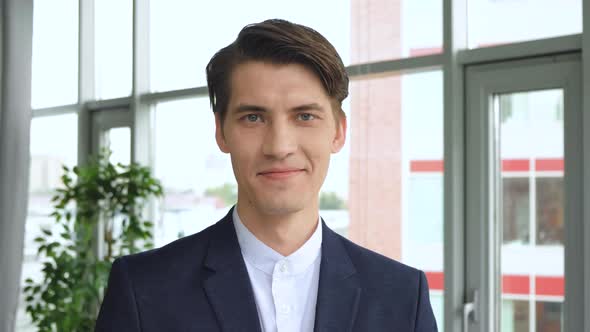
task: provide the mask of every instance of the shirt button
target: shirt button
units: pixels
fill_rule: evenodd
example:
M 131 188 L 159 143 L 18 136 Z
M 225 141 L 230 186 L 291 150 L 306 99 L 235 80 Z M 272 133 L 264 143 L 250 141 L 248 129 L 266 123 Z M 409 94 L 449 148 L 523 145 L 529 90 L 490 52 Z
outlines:
M 289 314 L 291 311 L 291 307 L 288 305 L 284 304 L 280 306 L 279 310 L 281 314 Z
M 287 267 L 285 262 L 281 262 L 279 266 L 279 270 L 282 274 L 283 273 L 287 272 Z

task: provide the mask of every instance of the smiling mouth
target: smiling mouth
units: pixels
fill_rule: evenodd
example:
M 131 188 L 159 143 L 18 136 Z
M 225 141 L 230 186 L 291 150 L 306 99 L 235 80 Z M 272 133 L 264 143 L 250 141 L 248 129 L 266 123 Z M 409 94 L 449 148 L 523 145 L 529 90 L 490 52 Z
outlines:
M 286 179 L 300 174 L 301 173 L 305 171 L 301 169 L 291 169 L 289 170 L 275 170 L 262 172 L 257 175 L 259 175 L 264 177 L 264 178 L 276 180 L 282 179 Z

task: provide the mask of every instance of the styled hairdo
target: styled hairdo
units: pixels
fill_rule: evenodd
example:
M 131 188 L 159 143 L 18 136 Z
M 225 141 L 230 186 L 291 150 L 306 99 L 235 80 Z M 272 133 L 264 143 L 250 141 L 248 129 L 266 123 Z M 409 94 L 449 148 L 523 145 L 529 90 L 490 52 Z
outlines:
M 263 22 L 248 25 L 243 28 L 234 42 L 218 51 L 211 59 L 206 68 L 207 82 L 210 101 L 213 112 L 220 114 L 221 121 L 224 120 L 230 96 L 230 77 L 236 65 L 250 60 L 264 61 L 276 64 L 289 64 L 296 63 L 305 66 L 317 75 L 326 91 L 327 95 L 333 100 L 333 108 L 336 116 L 342 111 L 341 106 L 342 102 L 348 95 L 348 87 L 349 79 L 342 61 L 332 44 L 318 32 L 308 27 L 279 19 L 271 19 Z

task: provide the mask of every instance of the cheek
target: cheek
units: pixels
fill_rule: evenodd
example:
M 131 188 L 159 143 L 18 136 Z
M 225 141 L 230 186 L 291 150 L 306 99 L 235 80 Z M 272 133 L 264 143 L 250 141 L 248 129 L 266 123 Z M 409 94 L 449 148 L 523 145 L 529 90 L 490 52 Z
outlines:
M 232 150 L 230 153 L 232 165 L 236 177 L 244 177 L 248 176 L 252 173 L 255 172 L 254 167 L 256 156 L 256 151 L 251 144 L 241 144 L 236 146 L 232 146 Z
M 328 167 L 331 155 L 331 146 L 330 142 L 325 139 L 311 139 L 306 142 L 305 147 L 306 153 L 313 165 L 315 172 L 322 171 L 319 173 L 324 173 Z
M 305 136 L 306 144 L 309 144 L 312 148 L 320 153 L 324 153 L 331 154 L 336 136 L 336 130 L 333 126 L 333 120 L 330 119 L 323 121 L 322 125 L 309 131 Z

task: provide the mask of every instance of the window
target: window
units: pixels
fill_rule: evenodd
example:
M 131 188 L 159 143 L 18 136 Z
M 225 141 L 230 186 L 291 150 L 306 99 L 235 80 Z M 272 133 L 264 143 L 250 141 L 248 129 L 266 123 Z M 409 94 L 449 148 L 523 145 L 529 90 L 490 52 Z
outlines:
M 529 318 L 530 316 L 529 301 L 517 300 L 502 300 L 502 313 L 501 332 L 518 332 L 522 331 L 524 332 L 529 331 Z
M 538 1 L 516 0 L 468 0 L 468 40 L 470 48 L 476 48 L 516 42 L 574 34 L 582 32 L 582 0 L 542 0 Z
M 125 164 L 129 164 L 131 161 L 131 133 L 130 128 L 127 127 L 111 128 L 105 133 L 106 139 L 106 145 L 111 152 L 110 158 L 110 162 L 115 164 L 120 163 Z
M 133 45 L 132 30 L 133 4 L 131 0 L 101 0 L 95 2 L 95 86 L 96 99 L 105 99 L 128 96 L 131 94 L 132 80 L 132 49 Z
M 53 1 L 41 0 L 34 0 L 33 38 L 32 79 L 32 108 L 38 108 L 77 103 L 78 93 L 78 0 L 57 0 Z
M 442 303 L 444 286 L 443 261 L 443 154 L 442 73 L 438 71 L 427 72 L 352 81 L 350 100 L 350 172 L 348 176 L 350 183 L 348 208 L 350 220 L 347 234 L 352 241 L 394 259 L 424 270 L 428 279 L 433 303 Z M 437 319 L 442 318 L 442 305 L 434 307 Z
M 244 25 L 270 18 L 283 18 L 312 27 L 332 42 L 347 66 L 378 71 L 392 64 L 397 71 L 351 77 L 350 95 L 343 105 L 349 121 L 347 142 L 341 152 L 332 156 L 330 170 L 320 193 L 320 213 L 328 225 L 338 233 L 366 247 L 425 271 L 431 288 L 431 301 L 441 332 L 445 295 L 443 251 L 467 243 L 465 257 L 452 257 L 469 262 L 474 248 L 468 237 L 455 238 L 456 243 L 444 243 L 443 231 L 445 208 L 455 209 L 462 202 L 444 205 L 443 121 L 464 134 L 447 116 L 455 116 L 455 101 L 443 112 L 443 72 L 462 75 L 465 68 L 480 66 L 473 60 L 482 54 L 492 66 L 513 56 L 498 48 L 447 54 L 459 67 L 447 67 L 449 57 L 434 56 L 414 61 L 397 61 L 402 59 L 443 54 L 443 34 L 450 26 L 443 27 L 443 0 L 402 1 L 348 0 L 281 2 L 269 0 L 200 2 L 187 0 L 93 0 L 93 18 L 79 21 L 79 0 L 34 0 L 32 107 L 36 118 L 32 121 L 29 213 L 26 226 L 23 279 L 38 272 L 33 240 L 41 225 L 50 225 L 48 199 L 59 182 L 60 164 L 75 165 L 80 139 L 83 152 L 91 134 L 78 131 L 78 113 L 123 107 L 134 112 L 134 119 L 104 130 L 115 162 L 130 162 L 132 150 L 139 160 L 152 162 L 154 176 L 162 181 L 166 196 L 156 203 L 155 232 L 156 248 L 205 228 L 224 216 L 237 199 L 237 187 L 228 155 L 221 153 L 215 144 L 213 117 L 205 91 L 205 65 L 215 52 L 235 39 L 237 33 Z M 502 283 L 496 294 L 501 313 L 501 331 L 563 331 L 564 317 L 571 317 L 565 306 L 565 280 L 566 210 L 566 184 L 564 180 L 564 117 L 577 109 L 564 111 L 566 86 L 548 85 L 537 91 L 517 90 L 495 94 L 500 130 L 499 180 L 501 195 L 494 221 L 501 222 L 500 263 L 493 275 Z M 462 47 L 465 36 L 469 49 L 582 33 L 582 0 L 469 0 L 465 18 L 460 16 L 461 2 L 453 2 L 453 25 L 467 19 L 467 30 L 453 35 L 451 42 Z M 94 77 L 79 77 L 79 54 L 94 54 Z M 450 147 L 465 171 L 474 171 L 469 159 L 460 160 L 468 144 Z M 78 103 L 78 86 L 92 86 L 95 94 L 89 104 Z M 79 40 L 89 40 L 78 32 L 93 31 L 94 49 L 79 50 Z M 136 54 L 144 66 L 133 67 L 134 40 L 147 47 L 145 54 Z M 568 44 L 576 38 L 561 38 L 551 45 L 570 45 L 566 52 L 576 54 L 578 46 Z M 30 328 L 20 302 L 18 331 Z M 134 32 L 134 6 L 150 10 L 137 12 L 141 23 Z M 446 189 L 457 191 L 454 169 Z M 133 91 L 134 73 L 140 87 L 149 86 L 149 91 Z M 449 88 L 463 93 L 465 88 L 445 79 Z M 534 50 L 522 58 L 536 58 L 540 51 Z M 456 307 L 456 296 L 448 296 Z M 453 319 L 449 326 L 459 327 Z
M 409 0 L 385 1 L 374 1 L 352 0 L 351 5 L 352 14 L 351 23 L 351 64 L 372 62 L 435 54 L 442 52 L 442 10 L 443 0 L 433 0 L 413 1 Z
M 220 1 L 208 3 L 204 6 L 197 2 L 181 0 L 151 0 L 150 5 L 150 53 L 151 91 L 160 91 L 205 86 L 205 66 L 214 53 L 234 40 L 238 31 L 247 24 L 258 22 L 271 18 L 282 18 L 309 26 L 323 34 L 335 47 L 346 65 L 434 54 L 442 52 L 442 0 L 410 1 L 362 1 L 358 0 L 338 1 L 320 1 L 306 0 L 294 2 L 280 2 L 268 0 L 242 1 Z M 224 13 L 223 20 L 210 13 Z
M 295 2 L 280 2 L 268 0 L 244 1 L 222 1 L 210 2 L 205 6 L 197 1 L 173 0 L 151 0 L 150 5 L 150 85 L 152 91 L 165 91 L 206 85 L 205 76 L 205 66 L 216 51 L 232 42 L 241 28 L 247 24 L 259 22 L 271 18 L 282 18 L 309 26 L 317 30 L 330 40 L 339 52 L 345 63 L 349 63 L 350 34 L 350 6 L 340 1 L 319 1 L 307 0 Z M 223 13 L 221 21 L 219 16 L 211 13 Z M 326 14 L 330 12 L 328 20 Z
M 564 215 L 563 210 L 564 206 L 563 189 L 563 177 L 541 177 L 536 179 L 537 195 L 536 213 L 537 217 L 537 243 L 541 245 L 563 245 L 564 241 Z
M 221 153 L 216 144 L 214 114 L 210 109 L 208 99 L 204 98 L 191 99 L 160 103 L 155 106 L 155 160 L 154 169 L 156 178 L 160 179 L 164 188 L 165 196 L 158 209 L 158 216 L 156 220 L 154 245 L 158 247 L 184 236 L 198 232 L 222 218 L 237 199 L 236 184 L 228 155 Z
M 542 332 L 554 332 L 563 331 L 563 304 L 558 302 L 549 302 L 537 301 L 536 306 L 537 319 L 536 321 L 537 331 Z
M 529 235 L 530 225 L 529 182 L 529 178 L 513 177 L 503 177 L 503 243 L 507 244 L 512 243 L 526 244 L 529 243 L 530 233 Z
M 497 95 L 500 124 L 500 134 L 502 178 L 502 214 L 501 287 L 502 310 L 501 315 L 502 331 L 528 331 L 529 326 L 536 327 L 536 331 L 560 331 L 560 320 L 564 295 L 564 261 L 563 232 L 564 228 L 563 165 L 563 90 L 541 90 Z M 547 306 L 541 299 L 549 299 Z
M 78 118 L 76 114 L 61 115 L 35 118 L 31 122 L 30 147 L 31 158 L 30 167 L 28 214 L 25 233 L 23 266 L 21 277 L 21 285 L 24 285 L 24 280 L 31 278 L 36 281 L 40 280 L 42 266 L 37 255 L 37 244 L 33 241 L 36 237 L 44 235 L 41 231 L 42 227 L 51 229 L 52 225 L 56 225 L 53 218 L 49 216 L 53 211 L 51 200 L 57 188 L 61 186 L 62 164 L 71 168 L 77 164 L 77 124 Z M 33 331 L 29 317 L 25 310 L 24 298 L 21 296 L 17 316 L 17 331 Z M 52 229 L 57 232 L 62 229 Z

